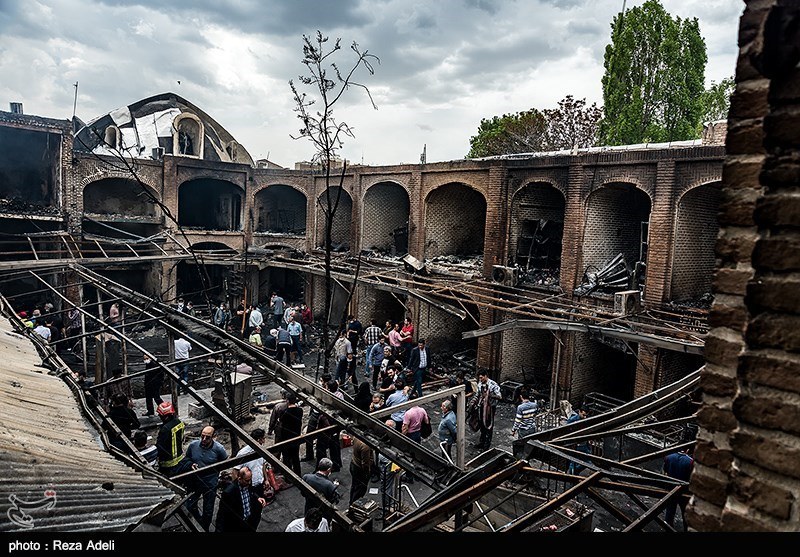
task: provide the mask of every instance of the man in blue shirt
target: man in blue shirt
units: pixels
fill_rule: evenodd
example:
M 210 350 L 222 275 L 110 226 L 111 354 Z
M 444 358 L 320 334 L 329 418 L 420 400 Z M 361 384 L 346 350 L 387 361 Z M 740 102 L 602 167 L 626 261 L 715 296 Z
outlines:
M 192 492 L 187 501 L 187 508 L 208 532 L 212 519 L 219 476 L 218 472 L 214 471 L 204 474 L 197 474 L 193 483 Z M 192 469 L 196 470 L 227 459 L 228 455 L 224 447 L 214 440 L 215 432 L 214 427 L 206 426 L 201 432 L 201 439 L 193 441 L 189 444 L 186 453 L 186 458 L 192 462 Z M 198 511 L 198 502 L 201 494 L 203 498 L 203 511 L 201 516 Z
M 693 467 L 693 459 L 685 449 L 683 451 L 671 453 L 664 458 L 663 472 L 671 477 L 688 483 Z M 685 515 L 685 510 L 687 502 L 686 496 L 679 499 L 673 499 L 667 504 L 666 509 L 665 521 L 672 527 L 678 505 L 680 505 L 682 513 L 684 531 L 687 530 Z
M 449 400 L 444 400 L 441 404 L 441 409 L 443 417 L 438 427 L 438 434 L 440 442 L 444 443 L 444 447 L 449 458 L 451 455 L 451 448 L 457 438 L 457 433 L 456 416 L 452 409 L 452 402 Z
M 578 412 L 574 413 L 568 418 L 566 423 L 569 424 L 586 418 L 588 412 L 583 408 L 579 408 Z M 583 466 L 574 462 L 570 461 L 567 473 L 570 474 L 578 474 L 583 468 Z M 583 442 L 574 447 L 579 451 L 589 454 L 591 451 L 588 442 Z
M 404 403 L 409 400 L 408 393 L 408 388 L 404 386 L 403 381 L 398 379 L 395 383 L 396 391 L 387 398 L 386 403 L 386 408 Z M 401 410 L 391 414 L 390 418 L 395 422 L 395 427 L 397 431 L 401 431 L 405 410 Z

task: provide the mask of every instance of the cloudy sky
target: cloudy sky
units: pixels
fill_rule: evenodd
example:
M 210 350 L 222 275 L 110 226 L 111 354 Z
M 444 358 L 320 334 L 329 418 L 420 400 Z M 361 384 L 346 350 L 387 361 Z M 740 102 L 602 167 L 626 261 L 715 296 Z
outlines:
M 70 118 L 73 110 L 74 83 L 78 81 L 77 116 L 87 122 L 114 109 L 169 90 L 198 105 L 227 129 L 253 155 L 291 168 L 295 161 L 309 159 L 313 151 L 308 142 L 289 138 L 299 128 L 288 83 L 302 73 L 302 36 L 319 30 L 347 46 L 354 41 L 381 59 L 374 76 L 361 72 L 357 77 L 369 87 L 379 110 L 375 111 L 360 90 L 350 90 L 335 115 L 355 128 L 356 139 L 348 139 L 342 152 L 349 160 L 371 164 L 416 163 L 426 143 L 428 162 L 464 158 L 481 118 L 532 108 L 551 108 L 568 93 L 602 105 L 603 50 L 609 39 L 611 19 L 622 8 L 623 0 L 231 0 L 195 0 L 191 2 L 90 0 L 0 0 L 0 109 L 8 111 L 8 101 L 23 101 L 25 113 L 56 118 Z M 734 74 L 738 23 L 744 4 L 738 0 L 661 0 L 672 16 L 697 17 L 708 49 L 707 84 Z M 345 47 L 337 58 L 343 68 L 353 59 Z M 645 0 L 627 0 L 628 8 Z

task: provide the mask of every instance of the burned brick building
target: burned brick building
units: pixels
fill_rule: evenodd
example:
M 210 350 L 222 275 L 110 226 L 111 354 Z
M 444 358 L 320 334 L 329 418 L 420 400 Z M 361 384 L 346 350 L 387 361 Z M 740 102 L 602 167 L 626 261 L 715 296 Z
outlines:
M 631 400 L 700 368 L 714 260 L 725 122 L 708 128 L 706 139 L 681 143 L 600 148 L 415 165 L 349 166 L 333 228 L 333 243 L 343 270 L 335 287 L 333 316 L 340 314 L 353 278 L 346 266 L 358 253 L 369 267 L 354 292 L 349 309 L 364 320 L 397 321 L 408 315 L 436 352 L 473 352 L 477 366 L 489 369 L 499 379 L 531 383 L 554 398 L 578 403 L 587 392 L 600 392 L 620 400 Z M 177 95 L 166 93 L 131 104 L 83 125 L 12 113 L 1 113 L 0 135 L 15 147 L 3 151 L 4 233 L 35 233 L 52 229 L 87 242 L 100 238 L 139 240 L 159 238 L 164 253 L 187 248 L 202 258 L 207 281 L 200 281 L 195 260 L 140 262 L 102 272 L 136 291 L 169 300 L 182 296 L 202 305 L 204 289 L 212 301 L 238 301 L 246 289 L 248 301 L 264 302 L 275 289 L 291 300 L 306 300 L 321 319 L 325 284 L 318 267 L 322 243 L 324 179 L 312 170 L 257 168 L 247 151 L 209 115 Z M 399 277 L 406 269 L 417 280 L 450 280 L 446 288 L 426 294 L 431 285 L 411 285 Z M 645 322 L 625 338 L 613 335 L 613 326 L 640 316 Z M 512 326 L 496 332 L 490 328 L 536 315 L 544 325 Z M 578 329 L 566 323 L 586 317 L 601 328 Z M 678 330 L 675 343 L 658 342 L 658 334 Z M 35 245 L 18 249 L 43 249 L 45 240 L 33 234 Z M 71 239 L 52 246 L 68 255 Z M 420 264 L 413 270 L 402 259 L 407 253 Z

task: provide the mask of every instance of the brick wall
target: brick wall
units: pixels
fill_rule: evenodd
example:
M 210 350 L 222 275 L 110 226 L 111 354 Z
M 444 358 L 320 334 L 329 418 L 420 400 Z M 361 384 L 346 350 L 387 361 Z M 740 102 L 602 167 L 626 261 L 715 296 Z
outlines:
M 252 226 L 253 230 L 258 232 L 267 231 L 286 233 L 287 232 L 302 234 L 306 231 L 307 210 L 307 200 L 304 194 L 291 186 L 283 185 L 272 185 L 255 193 L 252 217 L 253 221 Z
M 461 340 L 461 333 L 478 328 L 474 321 L 468 317 L 463 321 L 457 316 L 453 315 L 428 304 L 420 304 L 419 313 L 414 322 L 417 333 L 417 338 L 424 338 L 434 353 L 445 351 L 450 352 L 465 350 L 469 348 L 477 350 L 477 341 L 473 339 L 469 340 Z
M 678 204 L 673 264 L 672 288 L 671 299 L 676 301 L 691 300 L 711 291 L 711 284 L 715 267 L 714 245 L 718 232 L 717 216 L 720 200 L 720 190 L 718 185 L 710 184 L 692 189 L 683 196 Z
M 90 183 L 83 189 L 84 203 L 84 210 L 87 212 L 113 214 L 121 214 L 131 216 L 153 216 L 157 215 L 155 205 L 145 197 L 138 183 L 132 180 L 117 178 L 109 178 Z
M 389 182 L 374 184 L 366 192 L 363 203 L 363 215 L 361 245 L 362 249 L 374 249 L 389 250 L 394 244 L 392 233 L 396 229 L 407 225 L 409 218 L 409 195 L 401 185 Z
M 634 374 L 636 361 L 633 356 L 625 354 L 590 338 L 586 333 L 574 333 L 574 346 L 571 357 L 572 373 L 571 391 L 569 399 L 572 404 L 580 404 L 586 394 L 590 392 L 600 392 L 609 396 L 626 400 L 631 400 L 632 396 Z
M 532 382 L 541 378 L 549 377 L 552 369 L 554 349 L 554 336 L 550 331 L 527 329 L 513 329 L 502 332 L 502 361 L 499 381 L 511 380 L 523 383 Z M 523 365 L 525 369 L 523 374 Z
M 508 256 L 512 258 L 516 256 L 519 235 L 523 230 L 523 224 L 525 220 L 533 220 L 544 219 L 558 223 L 563 230 L 565 201 L 562 193 L 549 184 L 543 183 L 536 183 L 525 186 L 515 194 L 511 206 L 509 244 Z
M 428 196 L 425 212 L 425 258 L 431 258 L 440 255 L 458 254 L 463 255 L 482 253 L 484 245 L 484 233 L 486 218 L 486 202 L 482 194 L 462 184 L 447 184 L 436 189 Z
M 706 343 L 707 366 L 701 378 L 702 401 L 694 472 L 691 479 L 692 499 L 687 517 L 691 528 L 708 531 L 800 531 L 800 370 L 797 336 L 800 329 L 797 273 L 800 269 L 799 207 L 795 193 L 800 172 L 800 58 L 796 44 L 800 43 L 800 9 L 794 1 L 766 0 L 747 3 L 740 21 L 736 86 L 728 119 L 727 156 L 723 169 L 722 200 L 719 213 L 720 233 L 715 250 L 719 261 L 714 281 L 715 300 L 710 317 L 711 330 Z
M 409 313 L 398 298 L 407 304 L 406 300 L 407 296 L 400 294 L 396 294 L 397 298 L 388 291 L 378 290 L 368 286 L 359 286 L 358 291 L 358 306 L 357 315 L 365 327 L 369 325 L 370 319 L 376 319 L 378 326 L 383 328 L 387 320 L 394 322 L 402 322 L 406 315 Z
M 583 245 L 583 263 L 581 271 L 590 265 L 601 268 L 618 253 L 622 252 L 627 263 L 632 266 L 639 258 L 641 222 L 649 220 L 650 202 L 645 193 L 629 184 L 614 184 L 604 186 L 592 193 L 587 202 L 587 214 Z
M 352 247 L 351 231 L 353 206 L 352 199 L 346 190 L 342 190 L 340 198 L 339 204 L 334 215 L 332 231 L 332 244 L 345 244 L 349 247 Z M 327 201 L 326 194 L 323 192 L 319 198 L 319 202 L 316 209 L 316 217 L 317 221 L 316 230 L 316 246 L 324 246 L 325 238 L 325 227 L 326 219 L 321 207 L 320 203 L 327 208 Z M 340 188 L 338 186 L 330 187 L 331 205 L 335 205 L 337 193 Z

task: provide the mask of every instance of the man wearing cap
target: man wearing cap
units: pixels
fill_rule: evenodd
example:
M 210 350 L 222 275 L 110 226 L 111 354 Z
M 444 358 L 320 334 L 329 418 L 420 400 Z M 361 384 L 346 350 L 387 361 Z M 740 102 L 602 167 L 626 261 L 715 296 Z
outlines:
M 159 431 L 156 444 L 158 453 L 159 471 L 168 477 L 176 475 L 188 470 L 192 463 L 183 457 L 183 440 L 185 425 L 176 415 L 172 402 L 162 402 L 157 408 L 157 412 L 162 422 Z
M 323 458 L 318 462 L 316 471 L 313 473 L 307 473 L 302 476 L 303 481 L 307 483 L 334 505 L 340 500 L 341 496 L 337 490 L 339 484 L 338 481 L 331 481 L 329 477 L 332 469 L 333 463 L 330 458 Z M 314 497 L 306 495 L 304 514 L 308 513 L 310 509 L 320 507 L 319 503 Z

